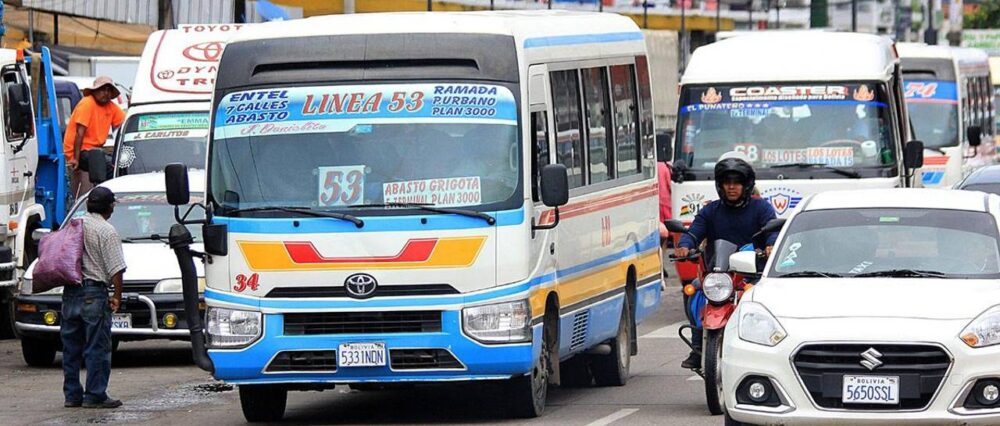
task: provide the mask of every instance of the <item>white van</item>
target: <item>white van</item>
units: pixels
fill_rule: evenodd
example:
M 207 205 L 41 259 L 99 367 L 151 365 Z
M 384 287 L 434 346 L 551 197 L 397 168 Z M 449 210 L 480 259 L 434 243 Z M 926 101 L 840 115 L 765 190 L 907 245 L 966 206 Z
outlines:
M 920 143 L 910 142 L 910 128 L 907 123 L 899 61 L 891 39 L 872 35 L 807 31 L 750 34 L 707 45 L 695 51 L 682 79 L 675 147 L 672 195 L 674 218 L 691 221 L 703 205 L 718 197 L 713 180 L 713 168 L 721 155 L 732 150 L 745 153 L 756 170 L 760 195 L 770 201 L 780 217 L 785 217 L 806 195 L 831 189 L 908 187 L 919 185 L 923 149 Z
M 194 168 L 203 169 L 206 155 L 210 102 L 219 60 L 226 43 L 231 36 L 244 28 L 244 24 L 182 25 L 177 29 L 157 31 L 150 35 L 142 55 L 132 94 L 130 106 L 114 150 L 114 176 L 162 171 L 166 164 L 182 163 Z

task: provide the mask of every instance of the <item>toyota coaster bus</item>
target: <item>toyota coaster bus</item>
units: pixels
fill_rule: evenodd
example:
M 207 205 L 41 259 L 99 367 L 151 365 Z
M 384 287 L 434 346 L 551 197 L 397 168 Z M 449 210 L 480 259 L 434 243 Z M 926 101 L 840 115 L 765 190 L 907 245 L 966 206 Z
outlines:
M 213 98 L 205 204 L 181 207 L 178 219 L 189 209 L 207 209 L 209 223 L 204 226 L 207 317 L 205 340 L 198 339 L 202 325 L 192 323 L 195 359 L 217 378 L 239 386 L 242 409 L 248 420 L 274 420 L 283 416 L 287 391 L 408 382 L 501 381 L 512 413 L 533 418 L 543 412 L 548 383 L 626 384 L 631 356 L 637 352 L 636 324 L 656 311 L 661 279 L 651 101 L 645 48 L 641 32 L 631 20 L 614 14 L 555 12 L 372 14 L 319 17 L 248 28 L 232 39 L 223 53 Z M 196 284 L 186 230 L 178 224 L 170 235 L 184 272 L 188 306 L 196 309 Z M 166 174 L 172 205 L 188 204 L 184 166 L 170 165 Z

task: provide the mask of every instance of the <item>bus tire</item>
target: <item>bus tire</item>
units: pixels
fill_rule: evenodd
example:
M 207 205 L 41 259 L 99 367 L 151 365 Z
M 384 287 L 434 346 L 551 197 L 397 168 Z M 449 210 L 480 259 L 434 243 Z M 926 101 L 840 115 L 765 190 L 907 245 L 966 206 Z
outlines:
M 549 376 L 551 369 L 551 345 L 559 344 L 555 341 L 557 330 L 557 314 L 553 316 L 553 310 L 548 309 L 542 324 L 542 335 L 540 353 L 530 373 L 510 380 L 507 384 L 508 396 L 511 406 L 512 413 L 519 418 L 533 418 L 541 416 L 544 412 L 547 396 Z
M 622 386 L 626 384 L 629 376 L 631 352 L 631 310 L 628 298 L 626 298 L 623 304 L 617 335 L 609 341 L 612 350 L 606 355 L 600 355 L 594 356 L 592 367 L 594 378 L 598 386 Z
M 239 390 L 241 407 L 246 421 L 251 422 L 272 422 L 281 420 L 284 415 L 287 399 L 287 389 L 273 385 L 240 385 Z
M 725 414 L 725 409 L 722 386 L 721 367 L 720 363 L 722 354 L 723 333 L 722 330 L 704 330 L 703 353 L 703 367 L 706 401 L 709 412 L 713 415 Z
M 52 365 L 55 359 L 56 352 L 56 348 L 54 344 L 44 340 L 25 337 L 21 339 L 22 356 L 27 365 L 34 367 L 48 367 Z
M 585 355 L 578 354 L 565 361 L 560 363 L 560 385 L 563 387 L 573 387 L 577 388 L 584 387 L 589 387 L 593 382 L 593 378 L 588 360 Z

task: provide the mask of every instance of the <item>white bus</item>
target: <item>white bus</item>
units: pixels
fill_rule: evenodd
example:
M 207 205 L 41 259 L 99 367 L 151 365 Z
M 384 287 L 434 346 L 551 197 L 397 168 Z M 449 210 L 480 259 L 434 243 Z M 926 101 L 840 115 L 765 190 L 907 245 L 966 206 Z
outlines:
M 806 195 L 832 189 L 897 187 L 918 185 L 923 148 L 919 142 L 910 142 L 899 64 L 891 39 L 872 35 L 810 31 L 746 34 L 696 49 L 681 81 L 681 95 L 674 153 L 672 195 L 674 217 L 687 222 L 693 220 L 700 208 L 718 197 L 713 180 L 713 168 L 720 156 L 729 151 L 744 152 L 754 167 L 761 196 L 769 200 L 780 217 L 786 217 Z
M 211 219 L 205 226 L 206 247 L 207 359 L 195 347 L 198 362 L 220 379 L 239 385 L 243 412 L 249 421 L 281 418 L 288 391 L 348 384 L 502 380 L 514 414 L 532 417 L 542 414 L 548 383 L 625 384 L 631 356 L 637 352 L 636 324 L 655 312 L 660 299 L 661 263 L 659 255 L 653 124 L 646 53 L 642 34 L 631 20 L 614 14 L 554 12 L 496 12 L 492 13 L 367 14 L 313 18 L 251 27 L 230 41 L 221 60 L 213 101 L 206 202 Z M 183 200 L 183 181 L 169 191 Z M 181 179 L 170 167 L 166 179 Z
M 922 182 L 925 187 L 950 187 L 977 168 L 996 163 L 994 104 L 988 56 L 980 49 L 937 46 L 915 43 L 900 43 L 898 48 L 902 64 L 905 83 L 904 90 L 908 111 L 917 137 L 926 147 Z

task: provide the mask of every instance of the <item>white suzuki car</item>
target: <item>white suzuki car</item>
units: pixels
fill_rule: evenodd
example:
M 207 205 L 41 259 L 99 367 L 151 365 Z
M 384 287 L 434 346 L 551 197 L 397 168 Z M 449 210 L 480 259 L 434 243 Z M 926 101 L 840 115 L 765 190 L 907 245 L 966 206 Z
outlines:
M 744 295 L 724 334 L 721 387 L 727 411 L 727 424 L 1000 424 L 1000 197 L 977 192 L 918 189 L 891 189 L 822 193 L 804 201 L 786 223 L 759 283 Z M 733 254 L 729 269 L 745 273 L 757 272 L 753 252 Z

